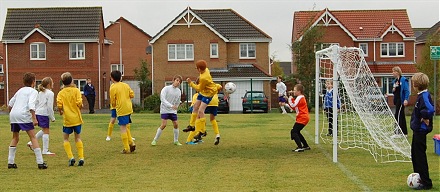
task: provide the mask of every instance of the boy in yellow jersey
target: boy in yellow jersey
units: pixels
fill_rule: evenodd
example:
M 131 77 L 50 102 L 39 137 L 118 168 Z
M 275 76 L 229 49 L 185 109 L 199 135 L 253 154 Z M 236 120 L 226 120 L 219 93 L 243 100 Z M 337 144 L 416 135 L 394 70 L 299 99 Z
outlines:
M 82 127 L 83 122 L 81 114 L 80 109 L 83 105 L 82 98 L 80 91 L 73 82 L 73 76 L 68 72 L 66 72 L 61 75 L 61 80 L 63 84 L 63 89 L 58 93 L 56 101 L 58 109 L 60 114 L 63 118 L 63 137 L 64 141 L 63 145 L 69 159 L 68 164 L 70 166 L 74 166 L 75 162 L 75 158 L 74 158 L 69 140 L 69 135 L 74 133 L 76 146 L 77 148 L 79 161 L 78 166 L 84 166 L 84 156 L 83 143 L 80 135 Z
M 110 141 L 111 139 L 112 134 L 115 122 L 117 117 L 116 110 L 115 108 L 110 108 L 111 112 L 111 118 L 109 123 L 108 126 L 106 141 Z M 132 138 L 133 142 L 135 139 L 136 138 Z M 113 84 L 110 86 L 110 90 L 111 88 Z
M 134 93 L 127 83 L 120 82 L 122 76 L 121 72 L 116 70 L 111 72 L 111 79 L 113 84 L 110 88 L 110 100 L 111 108 L 116 109 L 116 113 L 121 132 L 121 137 L 124 148 L 122 151 L 123 154 L 130 153 L 135 151 L 136 146 L 132 139 L 130 130 L 131 116 L 133 112 L 131 99 L 134 98 Z
M 198 60 L 196 63 L 196 69 L 200 72 L 199 80 L 199 84 L 197 85 L 192 82 L 190 78 L 187 78 L 187 83 L 189 83 L 191 87 L 199 91 L 199 95 L 194 105 L 194 109 L 192 115 L 196 115 L 195 129 L 196 135 L 194 138 L 197 140 L 201 138 L 202 133 L 201 130 L 205 130 L 206 122 L 205 113 L 204 113 L 207 106 L 212 99 L 215 94 L 217 93 L 218 89 L 216 85 L 213 81 L 208 68 L 206 61 L 202 60 Z
M 217 115 L 218 111 L 218 107 L 219 101 L 217 93 L 213 96 L 213 97 L 209 104 L 207 106 L 205 113 L 209 113 L 210 115 L 210 121 L 216 136 L 214 144 L 218 145 L 220 141 L 220 135 L 218 126 L 217 122 L 215 118 Z M 195 141 L 194 143 L 192 140 L 194 137 L 196 133 L 194 130 L 188 130 L 188 128 L 187 127 L 187 131 L 191 131 L 189 135 L 188 136 L 186 144 L 193 145 L 198 143 L 201 139 Z M 197 93 L 193 95 L 193 97 L 192 101 L 194 101 L 191 106 L 191 111 L 193 111 L 193 108 L 199 94 Z M 190 124 L 188 127 L 196 125 L 195 124 L 195 117 L 194 119 L 191 115 Z M 216 84 L 218 91 L 219 91 L 223 88 L 220 84 Z M 202 136 L 206 136 L 206 126 L 205 129 L 200 131 L 205 134 Z M 195 84 L 198 84 L 198 79 L 197 79 Z

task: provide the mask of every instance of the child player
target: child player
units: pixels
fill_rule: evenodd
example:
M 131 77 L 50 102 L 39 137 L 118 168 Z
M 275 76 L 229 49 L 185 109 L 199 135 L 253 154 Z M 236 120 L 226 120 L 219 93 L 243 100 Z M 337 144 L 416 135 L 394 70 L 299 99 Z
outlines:
M 306 100 L 304 95 L 303 94 L 304 90 L 304 86 L 301 84 L 295 84 L 293 92 L 296 97 L 295 99 L 290 96 L 288 100 L 289 104 L 291 108 L 295 109 L 296 113 L 296 121 L 291 131 L 291 140 L 294 140 L 297 145 L 297 149 L 291 150 L 294 152 L 304 152 L 304 150 L 310 150 L 310 148 L 301 132 L 300 131 L 306 126 L 309 121 L 309 114 Z
M 8 104 L 10 112 L 10 121 L 11 125 L 12 139 L 9 146 L 8 165 L 8 169 L 15 169 L 18 167 L 15 163 L 16 147 L 19 141 L 19 134 L 20 130 L 25 131 L 29 137 L 32 143 L 34 154 L 35 152 L 36 160 L 39 169 L 47 169 L 48 166 L 44 163 L 41 150 L 38 141 L 35 136 L 34 126 L 38 124 L 35 113 L 35 105 L 38 93 L 34 88 L 35 82 L 36 77 L 34 73 L 25 73 L 23 77 L 23 81 L 24 87 L 20 88 L 11 99 Z
M 66 72 L 61 75 L 61 80 L 63 84 L 63 89 L 58 93 L 57 98 L 57 105 L 59 112 L 63 117 L 63 137 L 64 141 L 63 145 L 69 160 L 68 163 L 69 166 L 74 166 L 76 161 L 73 155 L 69 139 L 70 134 L 74 133 L 75 138 L 75 142 L 78 154 L 79 161 L 78 166 L 84 166 L 84 152 L 83 143 L 81 139 L 81 134 L 83 121 L 80 109 L 83 105 L 82 98 L 80 91 L 73 82 L 73 76 L 68 72 Z
M 130 88 L 128 84 L 121 82 L 122 76 L 121 72 L 116 70 L 111 72 L 111 79 L 113 83 L 110 89 L 110 100 L 111 108 L 116 109 L 116 113 L 121 132 L 121 137 L 124 148 L 121 153 L 125 154 L 130 153 L 135 151 L 136 146 L 131 136 L 130 126 L 131 120 L 131 115 L 133 112 L 131 99 L 134 98 L 134 91 Z

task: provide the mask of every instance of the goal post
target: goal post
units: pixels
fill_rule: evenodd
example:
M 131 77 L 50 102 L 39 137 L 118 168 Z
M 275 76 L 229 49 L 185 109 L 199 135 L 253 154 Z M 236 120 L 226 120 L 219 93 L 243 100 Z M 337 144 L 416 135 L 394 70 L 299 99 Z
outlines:
M 346 149 L 358 148 L 366 150 L 370 152 L 376 162 L 410 162 L 410 146 L 406 137 L 393 137 L 396 132 L 401 133 L 401 130 L 391 110 L 388 105 L 384 96 L 375 78 L 371 72 L 363 56 L 363 51 L 355 47 L 340 47 L 335 45 L 330 47 L 316 52 L 315 97 L 315 105 L 317 110 L 315 112 L 315 143 L 331 143 L 333 146 L 333 162 L 337 162 L 338 153 L 338 149 Z M 325 94 L 324 94 L 326 87 L 324 86 L 326 81 L 333 85 L 326 97 L 328 103 L 324 103 Z

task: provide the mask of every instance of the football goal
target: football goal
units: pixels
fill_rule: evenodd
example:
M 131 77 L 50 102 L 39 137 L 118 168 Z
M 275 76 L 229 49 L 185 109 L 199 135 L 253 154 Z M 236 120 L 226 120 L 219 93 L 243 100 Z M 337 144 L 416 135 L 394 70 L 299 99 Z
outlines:
M 317 109 L 315 115 L 315 143 L 319 143 L 320 139 L 324 143 L 333 144 L 333 162 L 337 162 L 338 149 L 345 150 L 355 148 L 363 149 L 370 152 L 376 162 L 410 162 L 410 145 L 406 137 L 394 137 L 395 133 L 402 132 L 380 89 L 363 56 L 363 50 L 353 47 L 340 47 L 335 45 L 330 47 L 316 52 L 315 105 Z M 328 84 L 329 90 L 326 89 L 326 82 L 332 85 L 333 89 Z

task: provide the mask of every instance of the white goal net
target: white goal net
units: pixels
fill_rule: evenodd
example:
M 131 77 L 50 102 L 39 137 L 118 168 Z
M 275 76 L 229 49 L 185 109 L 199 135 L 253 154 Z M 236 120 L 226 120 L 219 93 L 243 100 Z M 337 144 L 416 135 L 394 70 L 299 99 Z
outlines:
M 406 162 L 410 161 L 410 145 L 406 137 L 394 137 L 395 133 L 402 132 L 379 87 L 364 58 L 362 50 L 358 48 L 352 48 L 333 46 L 316 52 L 316 106 L 320 106 L 322 113 L 316 111 L 316 142 L 320 139 L 325 143 L 333 143 L 333 161 L 337 163 L 337 149 L 361 148 L 370 152 L 376 162 Z M 326 86 L 326 82 L 331 85 Z

